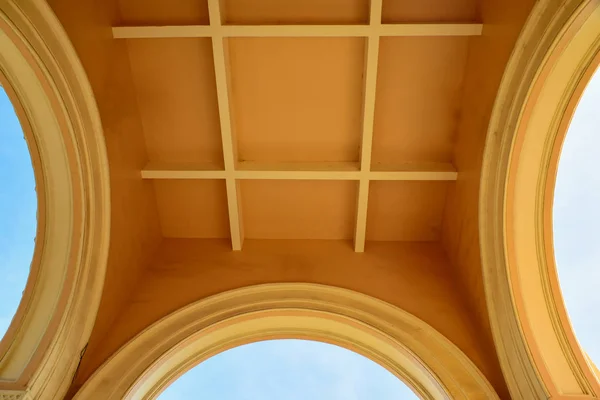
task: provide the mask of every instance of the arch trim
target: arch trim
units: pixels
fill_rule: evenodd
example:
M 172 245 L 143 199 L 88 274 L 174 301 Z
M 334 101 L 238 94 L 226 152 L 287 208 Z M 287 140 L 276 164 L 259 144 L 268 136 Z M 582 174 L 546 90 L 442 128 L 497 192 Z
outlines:
M 498 399 L 496 393 L 480 371 L 454 344 L 421 320 L 385 302 L 350 290 L 316 284 L 281 283 L 252 286 L 221 293 L 188 305 L 153 324 L 122 347 L 93 374 L 75 396 L 76 400 L 101 399 L 153 399 L 171 382 L 198 362 L 229 348 L 259 340 L 278 338 L 297 338 L 317 340 L 345 347 L 364 355 L 383 366 L 407 383 L 422 399 Z
M 582 80 L 600 49 L 600 3 L 592 0 L 546 0 L 537 3 L 522 32 L 503 78 L 491 118 L 484 156 L 480 196 L 480 239 L 484 282 L 493 335 L 501 364 L 512 397 L 516 399 L 543 399 L 576 396 L 580 398 L 598 398 L 600 385 L 587 358 L 577 342 L 567 317 L 554 264 L 551 211 L 554 180 L 556 171 L 558 137 L 566 132 L 569 106 Z
M 109 171 L 100 119 L 91 87 L 74 49 L 53 12 L 44 0 L 0 0 L 0 77 L 14 103 L 32 154 L 39 202 L 38 217 L 39 223 L 31 275 L 19 308 L 6 336 L 0 343 L 0 398 L 31 398 L 62 399 L 68 388 L 92 329 L 102 293 L 108 250 L 110 223 Z

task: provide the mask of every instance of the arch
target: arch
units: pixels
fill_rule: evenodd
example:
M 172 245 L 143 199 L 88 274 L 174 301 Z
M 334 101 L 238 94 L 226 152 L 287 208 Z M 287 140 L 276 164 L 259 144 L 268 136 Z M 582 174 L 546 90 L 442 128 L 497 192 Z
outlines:
M 25 304 L 28 302 L 33 284 L 27 285 L 28 281 L 34 282 L 37 276 L 39 262 L 37 260 L 40 254 L 39 250 L 41 246 L 36 246 L 36 241 L 43 241 L 44 229 L 44 220 L 38 217 L 45 216 L 43 198 L 43 181 L 39 167 L 40 163 L 39 154 L 35 141 L 32 137 L 30 127 L 24 117 L 22 108 L 13 90 L 0 70 L 0 91 L 3 91 L 12 106 L 12 116 L 16 118 L 20 128 L 21 134 L 24 138 L 26 152 L 29 163 L 29 172 L 33 176 L 32 199 L 35 199 L 35 207 L 31 216 L 35 219 L 35 223 L 33 231 L 33 240 L 30 244 L 32 247 L 27 261 L 23 260 L 21 267 L 29 269 L 23 286 L 14 287 L 8 290 L 20 290 L 21 294 L 18 300 L 17 309 L 12 312 L 11 319 L 3 334 L 0 330 L 0 354 L 5 353 L 5 345 L 11 341 L 16 329 L 23 314 Z M 23 200 L 28 201 L 19 197 L 15 201 L 21 204 Z M 4 290 L 5 285 L 0 284 L 0 290 Z M 13 171 L 2 171 L 8 174 Z M 6 189 L 3 181 L 3 190 Z M 1 224 L 4 224 L 8 221 L 2 221 Z M 4 119 L 0 123 L 5 124 Z
M 504 76 L 492 114 L 484 156 L 480 196 L 480 238 L 484 281 L 492 331 L 502 368 L 512 397 L 518 399 L 600 398 L 600 384 L 592 366 L 577 342 L 567 316 L 559 286 L 554 259 L 552 236 L 552 199 L 560 146 L 576 103 L 590 74 L 590 67 L 599 63 L 600 37 L 600 2 L 589 0 L 549 1 L 537 2 L 522 32 Z
M 227 349 L 259 340 L 281 338 L 295 338 L 316 340 L 338 345 L 359 353 L 382 365 L 404 381 L 423 399 L 498 399 L 497 395 L 483 375 L 459 349 L 435 330 L 415 317 L 387 303 L 350 290 L 314 284 L 280 283 L 252 286 L 221 293 L 186 306 L 150 326 L 120 349 L 96 371 L 75 396 L 77 400 L 100 399 L 153 399 L 172 381 L 199 362 Z
M 158 400 L 174 400 L 198 397 L 237 400 L 236 397 L 249 396 L 253 398 L 269 400 L 282 399 L 292 396 L 296 399 L 345 400 L 343 399 L 414 400 L 419 399 L 412 389 L 388 370 L 360 354 L 339 346 L 313 340 L 284 338 L 263 340 L 228 349 L 194 366 L 172 381 L 168 385 L 158 396 Z M 214 379 L 219 376 L 224 379 Z M 227 376 L 222 375 L 226 370 Z
M 110 214 L 108 169 L 100 120 L 92 92 L 82 67 L 65 33 L 46 2 L 42 0 L 0 0 L 0 80 L 13 101 L 31 151 L 38 195 L 38 232 L 30 274 L 23 298 L 7 334 L 0 343 L 0 399 L 41 398 L 56 399 L 64 397 L 91 331 L 99 304 L 107 258 Z

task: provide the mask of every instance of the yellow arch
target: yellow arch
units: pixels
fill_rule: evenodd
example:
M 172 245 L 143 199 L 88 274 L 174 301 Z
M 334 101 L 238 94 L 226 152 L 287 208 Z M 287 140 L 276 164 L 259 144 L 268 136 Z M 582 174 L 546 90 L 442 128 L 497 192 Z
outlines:
M 332 343 L 360 353 L 385 367 L 408 384 L 424 399 L 498 399 L 496 393 L 478 369 L 456 346 L 432 328 L 415 317 L 387 303 L 350 290 L 314 284 L 280 283 L 253 286 L 222 293 L 194 303 L 175 312 L 149 327 L 125 345 L 97 370 L 75 396 L 77 400 L 100 399 L 153 399 L 171 382 L 194 365 L 211 356 L 233 347 L 252 342 L 272 338 L 305 338 Z
M 14 102 L 32 153 L 38 193 L 38 232 L 31 275 L 22 301 L 7 334 L 0 344 L 0 399 L 42 398 L 47 399 L 62 399 L 67 390 L 93 326 L 103 286 L 108 248 L 110 213 L 108 168 L 100 119 L 89 83 L 67 36 L 46 2 L 41 0 L 0 0 L 0 79 Z
M 581 92 L 582 82 L 597 59 L 600 48 L 600 4 L 596 0 L 539 1 L 522 32 L 504 76 L 491 119 L 484 157 L 480 198 L 480 237 L 484 280 L 492 329 L 499 357 L 513 399 L 559 399 L 565 397 L 582 399 L 600 398 L 600 385 L 591 365 L 577 343 L 565 310 L 555 268 L 552 239 L 552 200 L 561 136 L 565 134 L 577 95 Z

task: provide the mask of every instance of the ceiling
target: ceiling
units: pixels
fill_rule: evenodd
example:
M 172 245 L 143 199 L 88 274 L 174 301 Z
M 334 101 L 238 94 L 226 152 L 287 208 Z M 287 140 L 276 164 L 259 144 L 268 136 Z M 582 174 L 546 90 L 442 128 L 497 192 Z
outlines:
M 454 343 L 481 369 L 501 395 L 507 393 L 489 328 L 479 249 L 478 197 L 482 156 L 490 115 L 507 61 L 534 0 L 78 0 L 48 0 L 71 39 L 88 77 L 101 115 L 111 177 L 111 233 L 104 289 L 94 328 L 71 389 L 71 395 L 123 344 L 175 310 L 223 291 L 264 283 L 301 282 L 345 288 L 383 300 L 423 320 Z
M 439 241 L 447 194 L 457 178 L 453 157 L 470 37 L 481 34 L 475 1 L 334 0 L 330 1 L 281 0 L 172 1 L 120 0 L 120 21 L 113 30 L 114 37 L 126 42 L 149 161 L 141 176 L 153 182 L 162 234 L 169 238 L 231 238 L 233 250 L 242 249 L 244 239 L 333 239 L 353 241 L 355 250 L 362 252 L 369 241 Z

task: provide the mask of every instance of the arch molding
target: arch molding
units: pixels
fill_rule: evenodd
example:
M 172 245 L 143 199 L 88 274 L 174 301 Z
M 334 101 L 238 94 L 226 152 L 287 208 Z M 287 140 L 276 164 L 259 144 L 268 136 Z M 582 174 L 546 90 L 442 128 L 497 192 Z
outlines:
M 30 275 L 23 299 L 6 335 L 0 344 L 0 399 L 62 399 L 68 388 L 92 329 L 102 292 L 108 251 L 110 214 L 108 167 L 100 118 L 89 82 L 71 44 L 58 21 L 46 2 L 42 0 L 0 0 L 0 78 L 14 104 L 31 151 L 38 195 L 38 232 Z
M 552 209 L 555 177 L 560 149 L 572 113 L 592 65 L 597 65 L 600 46 L 600 4 L 596 1 L 569 0 L 557 1 L 546 0 L 537 3 L 522 32 L 503 78 L 491 119 L 484 155 L 480 196 L 480 238 L 484 281 L 492 330 L 499 358 L 513 399 L 591 399 L 600 396 L 600 385 L 592 365 L 578 344 L 567 316 L 556 272 L 552 239 Z
M 97 399 L 153 399 L 176 378 L 203 360 L 230 348 L 260 340 L 283 338 L 297 338 L 321 341 L 341 346 L 359 353 L 382 365 L 404 381 L 423 399 L 498 399 L 496 393 L 478 369 L 457 347 L 435 330 L 415 317 L 387 303 L 350 290 L 314 284 L 279 283 L 253 286 L 222 293 L 186 306 L 152 325 L 126 344 L 98 369 L 74 397 L 78 400 Z

